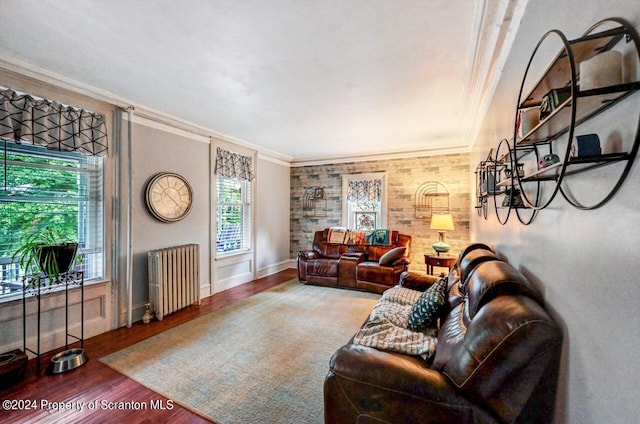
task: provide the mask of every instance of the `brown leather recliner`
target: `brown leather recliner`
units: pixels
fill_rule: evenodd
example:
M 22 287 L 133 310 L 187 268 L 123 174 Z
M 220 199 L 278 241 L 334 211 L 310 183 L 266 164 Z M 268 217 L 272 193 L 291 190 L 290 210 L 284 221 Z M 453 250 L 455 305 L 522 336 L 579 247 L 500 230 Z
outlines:
M 350 342 L 335 353 L 330 362 L 330 370 L 325 380 L 325 423 L 547 423 L 552 421 L 561 351 L 562 335 L 558 327 L 544 309 L 542 295 L 520 272 L 484 248 L 475 248 L 459 259 L 449 281 L 448 313 L 441 322 L 435 356 L 431 362 L 420 357 L 373 349 Z M 405 287 L 426 289 L 434 278 L 407 272 L 403 277 Z
M 402 234 L 394 230 L 390 231 L 390 245 L 363 245 L 332 244 L 327 242 L 329 228 L 315 232 L 312 250 L 300 251 L 297 256 L 298 279 L 301 283 L 364 290 L 377 293 L 381 293 L 390 287 L 399 284 L 401 274 L 406 271 L 410 262 L 409 253 L 411 242 L 411 236 Z M 381 264 L 380 259 L 384 254 L 397 247 L 405 247 L 404 254 L 389 264 Z

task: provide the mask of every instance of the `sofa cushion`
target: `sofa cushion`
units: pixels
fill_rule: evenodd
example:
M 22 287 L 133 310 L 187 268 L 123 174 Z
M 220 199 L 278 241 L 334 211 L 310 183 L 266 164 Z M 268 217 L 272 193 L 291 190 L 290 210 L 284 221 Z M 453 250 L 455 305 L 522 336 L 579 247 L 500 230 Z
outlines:
M 338 261 L 333 259 L 314 259 L 307 262 L 306 271 L 306 275 L 321 275 L 331 277 L 337 277 L 338 273 Z
M 406 251 L 406 247 L 397 247 L 390 250 L 382 255 L 379 260 L 379 264 L 382 266 L 391 266 L 394 262 L 403 257 Z
M 446 301 L 447 279 L 440 279 L 432 285 L 417 299 L 410 312 L 407 325 L 407 328 L 414 329 L 426 326 L 430 326 L 434 325 L 436 320 L 445 309 Z

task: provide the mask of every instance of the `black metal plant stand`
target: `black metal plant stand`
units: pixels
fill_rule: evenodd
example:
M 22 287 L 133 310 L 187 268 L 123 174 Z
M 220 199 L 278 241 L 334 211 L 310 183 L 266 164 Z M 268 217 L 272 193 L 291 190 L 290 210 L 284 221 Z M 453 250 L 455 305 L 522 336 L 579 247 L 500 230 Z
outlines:
M 64 283 L 65 289 L 65 351 L 53 356 L 52 361 L 51 373 L 59 373 L 73 369 L 85 363 L 87 358 L 84 354 L 84 271 L 71 271 L 59 274 L 56 282 L 49 282 L 45 275 L 31 275 L 23 277 L 23 343 L 24 351 L 36 355 L 36 372 L 40 374 L 41 338 L 41 297 Z M 27 346 L 27 316 L 26 312 L 27 294 L 32 294 L 36 298 L 37 308 L 37 341 L 35 351 Z M 69 333 L 69 288 L 80 287 L 81 298 L 80 303 L 80 336 Z M 69 338 L 80 342 L 80 349 L 69 349 Z

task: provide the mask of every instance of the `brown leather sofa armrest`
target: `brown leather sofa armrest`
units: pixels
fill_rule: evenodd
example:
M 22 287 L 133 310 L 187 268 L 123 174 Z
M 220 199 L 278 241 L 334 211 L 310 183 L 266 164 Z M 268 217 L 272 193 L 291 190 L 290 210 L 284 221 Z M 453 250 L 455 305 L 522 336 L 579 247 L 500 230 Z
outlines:
M 321 256 L 318 253 L 312 250 L 307 250 L 303 251 L 299 251 L 297 255 L 299 257 L 297 258 L 312 259 L 317 259 Z
M 495 422 L 486 411 L 477 408 L 455 388 L 443 374 L 430 368 L 428 363 L 417 357 L 381 351 L 360 345 L 348 344 L 337 351 L 331 359 L 329 375 L 325 381 L 325 411 L 338 410 L 336 415 L 350 414 L 342 405 L 350 405 L 350 409 L 359 416 L 374 415 L 383 422 L 422 422 L 455 423 L 471 422 L 470 417 L 476 416 L 482 422 Z M 357 422 L 345 419 L 341 417 L 332 417 L 328 422 Z M 407 408 L 397 409 L 398 404 L 407 404 Z
M 436 281 L 440 278 L 435 276 L 413 272 L 403 272 L 400 277 L 400 285 L 406 288 L 420 291 L 424 291 L 432 285 Z
M 364 252 L 347 252 L 342 255 L 340 259 L 355 260 L 359 263 L 360 262 L 364 261 L 365 257 L 366 257 Z
M 407 266 L 411 263 L 410 258 L 405 256 L 400 258 L 393 263 L 393 267 L 394 266 L 402 265 Z

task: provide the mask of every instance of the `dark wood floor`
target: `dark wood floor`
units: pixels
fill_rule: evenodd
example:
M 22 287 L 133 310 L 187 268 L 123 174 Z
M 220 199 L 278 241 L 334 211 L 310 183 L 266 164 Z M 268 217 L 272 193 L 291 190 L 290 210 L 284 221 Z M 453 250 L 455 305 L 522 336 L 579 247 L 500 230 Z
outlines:
M 48 375 L 43 371 L 36 373 L 36 360 L 30 360 L 25 378 L 20 382 L 6 389 L 0 390 L 0 423 L 125 423 L 129 424 L 144 423 L 207 423 L 211 422 L 118 373 L 97 360 L 102 357 L 242 299 L 275 286 L 296 277 L 296 270 L 289 269 L 281 272 L 214 295 L 203 300 L 201 306 L 192 306 L 165 317 L 161 322 L 153 321 L 149 324 L 136 323 L 130 328 L 122 328 L 85 340 L 84 347 L 89 361 L 78 369 L 57 375 Z M 46 368 L 55 351 L 41 357 L 42 370 Z M 152 404 L 157 408 L 161 406 L 166 409 L 135 410 L 136 405 L 145 405 L 150 408 Z M 78 405 L 84 402 L 84 409 L 80 412 Z M 96 408 L 90 409 L 92 402 L 97 402 Z M 132 402 L 128 405 L 118 404 L 121 402 Z M 6 407 L 18 409 L 8 411 Z M 127 409 L 119 410 L 120 405 Z

